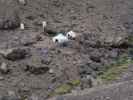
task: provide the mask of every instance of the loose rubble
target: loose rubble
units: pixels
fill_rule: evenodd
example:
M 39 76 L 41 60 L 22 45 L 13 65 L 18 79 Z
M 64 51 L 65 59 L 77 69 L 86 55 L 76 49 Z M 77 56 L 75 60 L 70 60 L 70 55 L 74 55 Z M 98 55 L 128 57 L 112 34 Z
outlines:
M 27 65 L 25 71 L 29 71 L 30 73 L 38 75 L 36 74 L 43 74 L 49 71 L 49 68 L 48 67 L 40 66 L 33 66 Z
M 70 92 L 77 88 L 79 89 L 90 88 L 99 85 L 96 78 L 104 72 L 121 54 L 127 53 L 128 46 L 126 42 L 125 34 L 127 37 L 127 33 L 123 27 L 123 17 L 126 17 L 128 15 L 126 9 L 130 8 L 127 2 L 133 2 L 130 0 L 126 0 L 125 2 L 121 2 L 121 0 L 111 2 L 107 0 L 102 1 L 92 0 L 89 2 L 86 0 L 77 2 L 70 0 L 71 1 L 59 0 L 0 0 L 0 54 L 0 66 L 1 64 L 0 73 L 0 93 L 6 92 L 13 89 L 17 94 L 20 99 L 16 98 L 12 100 L 26 99 L 41 100 L 45 100 L 49 97 L 49 93 L 55 90 L 58 86 L 62 86 L 62 84 L 67 84 L 67 86 L 65 85 Z M 71 88 L 69 86 L 71 80 L 79 80 L 77 83 L 81 83 Z M 4 97 L 4 99 L 9 100 L 13 97 L 9 95 Z M 121 13 L 122 10 L 125 13 Z M 63 85 L 63 91 L 65 91 Z M 44 99 L 40 99 L 41 96 Z M 133 19 L 133 18 L 126 18 L 129 19 Z M 109 6 L 110 4 L 114 6 Z M 76 82 L 74 81 L 74 85 Z

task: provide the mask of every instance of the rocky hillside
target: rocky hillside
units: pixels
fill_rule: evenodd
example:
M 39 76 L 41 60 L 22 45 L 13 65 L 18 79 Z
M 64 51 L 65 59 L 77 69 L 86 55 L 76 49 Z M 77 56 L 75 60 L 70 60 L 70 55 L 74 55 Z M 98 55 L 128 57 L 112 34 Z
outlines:
M 73 90 L 80 90 L 92 87 L 99 83 L 97 79 L 99 76 L 106 75 L 105 73 L 112 65 L 116 67 L 118 63 L 117 61 L 123 62 L 127 64 L 129 60 L 127 56 L 129 46 L 128 39 L 129 34 L 132 34 L 132 6 L 133 2 L 129 0 L 63 0 L 27 0 L 24 4 L 18 0 L 0 0 L 0 93 L 2 100 L 44 100 L 52 96 L 53 96 L 70 92 Z M 70 41 L 64 46 L 57 44 L 52 41 L 53 36 L 59 33 L 63 33 L 64 34 L 71 30 L 75 31 L 77 36 L 76 39 Z M 45 32 L 43 31 L 42 24 L 43 20 L 48 23 Z M 24 23 L 25 28 L 24 30 L 20 29 L 20 24 Z M 122 58 L 122 60 L 118 60 Z M 122 67 L 118 67 L 118 69 Z

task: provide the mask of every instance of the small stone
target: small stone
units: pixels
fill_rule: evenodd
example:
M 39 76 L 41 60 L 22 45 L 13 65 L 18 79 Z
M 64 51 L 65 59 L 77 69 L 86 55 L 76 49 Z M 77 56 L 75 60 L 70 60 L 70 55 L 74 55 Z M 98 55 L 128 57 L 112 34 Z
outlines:
M 117 37 L 115 41 L 118 45 L 123 39 L 122 37 Z
M 6 56 L 13 51 L 11 50 L 13 49 L 9 49 L 5 50 L 0 50 L 0 54 L 4 56 Z
M 44 32 L 46 31 L 47 22 L 45 20 L 44 22 L 43 20 L 42 25 Z
M 113 58 L 119 57 L 118 56 L 118 51 L 116 50 L 112 50 L 110 53 L 110 57 Z
M 42 41 L 43 39 L 41 35 L 37 35 L 35 38 L 36 41 Z
M 92 87 L 92 84 L 89 79 L 89 82 L 88 79 L 86 79 L 85 77 L 81 79 L 81 85 L 80 86 L 82 90 L 86 88 L 88 88 Z
M 81 79 L 82 83 L 81 85 L 81 89 L 90 88 L 91 88 L 98 85 L 98 81 L 91 76 L 92 75 L 87 75 L 87 76 Z
M 53 68 L 52 70 L 51 68 L 49 71 L 50 74 L 53 74 L 54 72 Z
M 9 68 L 8 70 L 7 65 L 4 61 L 1 65 L 0 69 L 1 73 L 6 74 L 9 72 Z
M 26 3 L 26 0 L 18 0 L 20 4 L 25 5 L 26 5 L 27 1 Z
M 91 84 L 92 87 L 96 86 L 101 83 L 101 82 L 100 78 L 99 80 L 93 78 L 92 76 L 88 75 L 87 74 L 87 79 L 90 80 Z
M 32 95 L 29 100 L 39 100 L 38 96 L 37 96 L 33 94 Z
M 92 74 L 93 70 L 90 66 L 85 63 L 86 64 L 82 64 L 78 66 L 80 67 L 78 69 L 81 76 L 82 77 L 83 77 L 89 74 Z
M 4 77 L 0 76 L 0 81 L 5 79 L 4 78 Z
M 101 60 L 99 56 L 95 55 L 91 55 L 90 59 L 93 61 L 97 62 L 101 62 Z
M 25 27 L 23 23 L 20 23 L 20 29 L 23 30 L 25 29 Z
M 11 96 L 15 96 L 16 95 L 14 91 L 8 91 L 8 95 Z
M 106 100 L 111 100 L 111 98 L 110 97 L 106 97 Z
M 113 37 L 109 37 L 105 39 L 105 43 L 109 44 L 113 43 L 114 39 Z

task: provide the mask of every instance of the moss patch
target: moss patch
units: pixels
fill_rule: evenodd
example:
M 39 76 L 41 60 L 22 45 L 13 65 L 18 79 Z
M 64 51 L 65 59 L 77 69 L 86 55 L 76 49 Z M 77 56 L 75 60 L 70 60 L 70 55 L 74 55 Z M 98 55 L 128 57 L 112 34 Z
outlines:
M 73 88 L 79 85 L 80 85 L 80 80 L 73 80 L 71 81 L 70 81 L 67 83 L 62 84 L 55 89 L 54 91 L 49 94 L 49 96 L 52 96 L 65 94 L 71 92 L 72 89 L 75 89 Z
M 73 80 L 68 83 L 69 84 L 74 87 L 75 86 L 81 85 L 80 84 L 80 80 Z
M 133 45 L 133 35 L 129 35 L 128 38 L 128 43 L 131 45 Z
M 70 92 L 72 88 L 73 87 L 67 84 L 64 84 L 62 85 L 57 88 L 56 88 L 54 92 L 57 94 L 64 94 Z
M 107 67 L 109 68 L 98 77 L 98 78 L 102 79 L 105 83 L 106 82 L 112 81 L 118 78 L 121 73 L 128 69 L 128 67 L 132 62 L 133 64 L 133 60 L 127 56 L 123 56 L 121 57 L 113 64 Z

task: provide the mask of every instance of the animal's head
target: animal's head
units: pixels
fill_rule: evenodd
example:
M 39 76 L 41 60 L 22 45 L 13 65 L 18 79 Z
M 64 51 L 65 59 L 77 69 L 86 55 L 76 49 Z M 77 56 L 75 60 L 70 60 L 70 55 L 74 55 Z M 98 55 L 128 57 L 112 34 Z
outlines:
M 76 37 L 76 33 L 73 31 L 69 31 L 66 35 L 67 38 L 70 39 L 75 39 Z

